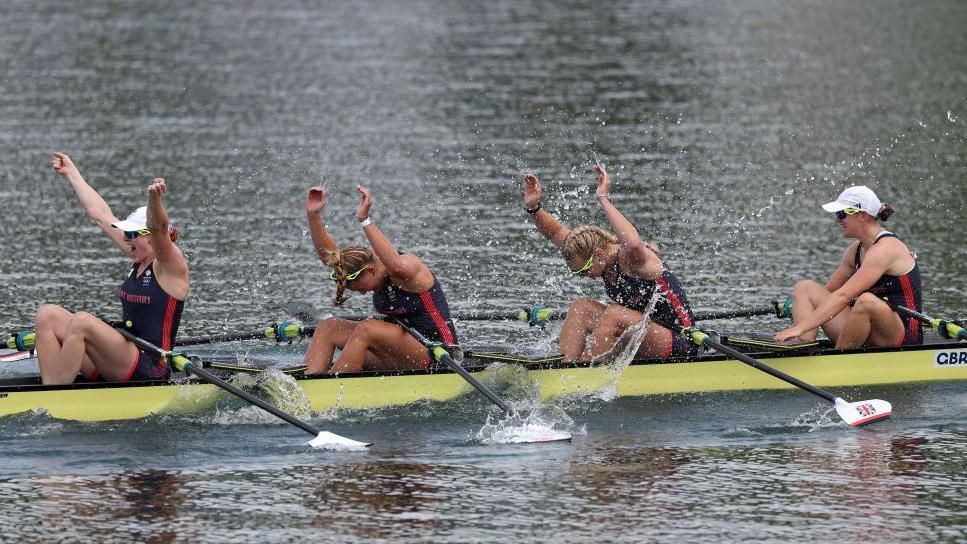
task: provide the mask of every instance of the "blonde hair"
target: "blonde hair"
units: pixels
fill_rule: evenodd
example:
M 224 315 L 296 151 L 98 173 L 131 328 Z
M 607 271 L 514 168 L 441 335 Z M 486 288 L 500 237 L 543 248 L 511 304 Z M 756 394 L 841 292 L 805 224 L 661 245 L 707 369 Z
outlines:
M 599 227 L 590 225 L 580 225 L 571 230 L 563 242 L 561 248 L 563 256 L 565 260 L 579 259 L 584 260 L 589 259 L 595 249 L 606 249 L 609 244 L 620 244 L 620 240 L 613 234 Z M 660 257 L 660 251 L 658 246 L 650 242 L 643 242 L 646 247 Z
M 562 253 L 565 260 L 580 259 L 586 259 L 590 257 L 595 249 L 606 249 L 609 244 L 616 244 L 620 243 L 619 239 L 614 235 L 597 226 L 585 225 L 581 225 L 571 230 L 564 240 L 561 247 Z
M 326 251 L 325 256 L 325 264 L 333 269 L 337 277 L 336 286 L 336 292 L 333 302 L 336 306 L 341 306 L 347 298 L 345 291 L 347 282 L 345 276 L 375 262 L 372 251 L 366 247 L 351 245 L 332 251 Z

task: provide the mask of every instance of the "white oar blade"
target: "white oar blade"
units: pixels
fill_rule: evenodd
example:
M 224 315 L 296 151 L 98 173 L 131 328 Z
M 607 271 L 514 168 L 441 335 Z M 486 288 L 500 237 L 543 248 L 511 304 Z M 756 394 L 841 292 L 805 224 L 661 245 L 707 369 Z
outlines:
M 572 437 L 570 433 L 565 431 L 552 429 L 546 427 L 531 425 L 524 425 L 524 426 L 504 428 L 493 436 L 493 441 L 500 443 L 538 443 L 564 441 L 570 441 Z
M 364 450 L 372 444 L 357 441 L 326 431 L 322 431 L 315 438 L 307 443 L 312 447 L 318 449 L 322 449 L 342 451 Z
M 835 403 L 836 411 L 845 422 L 851 426 L 860 426 L 872 423 L 889 417 L 892 413 L 892 407 L 890 403 L 884 400 L 876 399 L 854 402 L 850 403 L 840 398 L 836 398 Z

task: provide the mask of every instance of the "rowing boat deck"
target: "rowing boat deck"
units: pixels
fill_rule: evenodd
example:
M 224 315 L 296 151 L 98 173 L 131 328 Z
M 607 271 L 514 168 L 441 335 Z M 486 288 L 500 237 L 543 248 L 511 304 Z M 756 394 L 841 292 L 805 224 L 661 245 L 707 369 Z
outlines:
M 707 353 L 685 358 L 634 360 L 623 370 L 608 364 L 564 363 L 558 355 L 515 353 L 497 346 L 468 348 L 463 366 L 483 381 L 496 385 L 525 382 L 534 385 L 543 400 L 564 396 L 583 396 L 611 388 L 618 396 L 640 396 L 657 394 L 792 388 L 788 384 L 721 354 Z M 819 387 L 840 387 L 967 379 L 967 344 L 935 340 L 930 344 L 892 348 L 867 348 L 845 351 L 834 350 L 826 343 L 813 346 L 765 346 L 724 339 L 748 354 L 784 372 Z M 169 381 L 118 383 L 80 383 L 58 386 L 41 385 L 37 376 L 0 380 L 0 416 L 42 409 L 57 418 L 85 420 L 130 419 L 158 413 L 189 413 L 211 409 L 221 394 L 217 388 L 178 374 Z M 314 411 L 321 412 L 337 409 L 367 409 L 406 404 L 421 400 L 446 401 L 473 391 L 461 377 L 446 369 L 438 368 L 384 372 L 367 372 L 338 376 L 304 375 L 300 367 L 276 369 L 291 375 L 304 391 Z M 202 362 L 209 370 L 228 376 L 242 372 L 260 374 L 278 363 L 270 360 L 246 360 L 235 357 L 217 357 Z

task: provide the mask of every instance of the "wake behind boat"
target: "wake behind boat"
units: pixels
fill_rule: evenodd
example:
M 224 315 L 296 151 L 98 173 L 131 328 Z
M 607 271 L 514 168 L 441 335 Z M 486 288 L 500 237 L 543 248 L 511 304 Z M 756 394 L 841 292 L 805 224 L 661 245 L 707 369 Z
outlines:
M 619 374 L 607 364 L 563 363 L 559 355 L 524 354 L 501 348 L 468 348 L 462 366 L 477 379 L 493 384 L 518 380 L 533 382 L 543 401 L 572 396 L 587 396 L 612 386 L 618 396 L 632 396 L 722 391 L 789 389 L 793 386 L 723 354 L 705 353 L 690 357 L 634 360 Z M 967 346 L 933 336 L 927 344 L 892 348 L 868 348 L 840 351 L 825 342 L 800 346 L 781 346 L 756 337 L 723 337 L 723 342 L 781 371 L 822 387 L 845 387 L 939 381 L 967 380 Z M 176 372 L 171 380 L 112 383 L 79 383 L 67 385 L 42 385 L 37 377 L 0 379 L 0 417 L 30 411 L 44 411 L 54 418 L 88 421 L 134 419 L 156 414 L 183 414 L 211 410 L 223 393 L 214 386 Z M 341 409 L 374 409 L 426 400 L 444 402 L 472 392 L 471 386 L 458 373 L 440 368 L 363 372 L 337 376 L 304 374 L 301 367 L 281 369 L 292 376 L 305 393 L 315 413 Z M 204 367 L 226 378 L 235 373 L 263 372 L 273 361 L 243 362 L 234 357 L 219 357 L 201 361 Z

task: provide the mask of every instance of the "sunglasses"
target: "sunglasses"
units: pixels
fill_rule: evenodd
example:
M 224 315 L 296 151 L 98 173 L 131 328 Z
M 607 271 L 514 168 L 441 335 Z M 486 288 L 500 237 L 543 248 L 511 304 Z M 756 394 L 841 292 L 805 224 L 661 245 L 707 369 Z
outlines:
M 583 276 L 588 274 L 593 264 L 593 253 L 586 262 L 581 268 L 577 269 L 569 269 L 572 275 L 579 275 Z
M 132 240 L 136 238 L 140 235 L 149 235 L 150 233 L 149 229 L 143 228 L 145 229 L 139 229 L 135 231 L 124 231 L 124 237 L 128 240 Z
M 365 270 L 371 266 L 371 264 L 367 264 L 361 268 L 351 273 L 344 276 L 343 279 L 348 282 L 357 279 Z M 330 279 L 333 281 L 339 281 L 339 277 L 334 269 L 330 274 Z
M 853 207 L 849 207 L 842 210 L 836 212 L 836 218 L 840 221 L 845 220 L 846 217 L 860 212 L 861 210 Z

